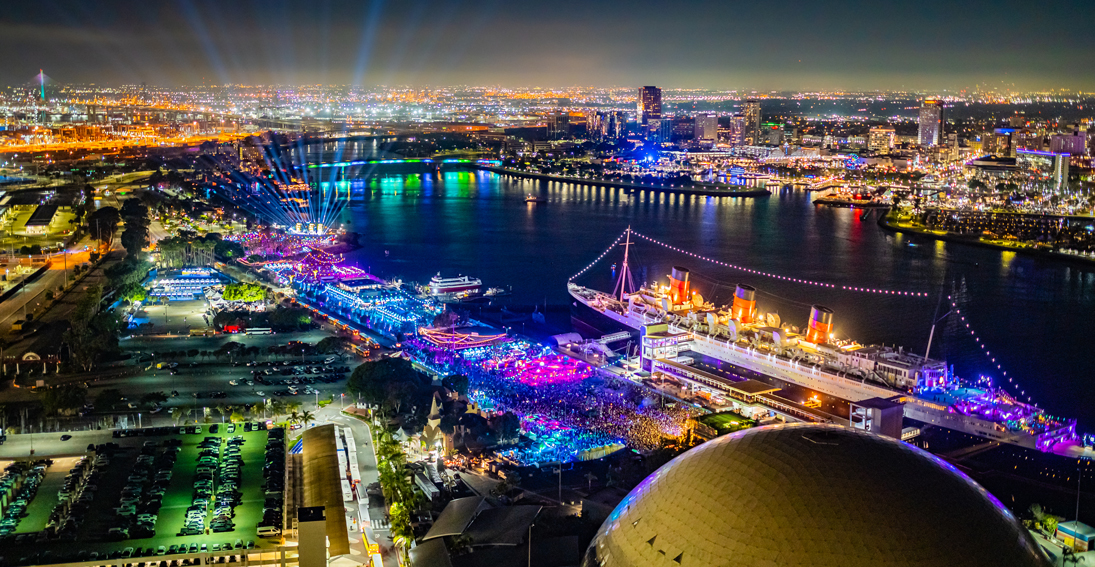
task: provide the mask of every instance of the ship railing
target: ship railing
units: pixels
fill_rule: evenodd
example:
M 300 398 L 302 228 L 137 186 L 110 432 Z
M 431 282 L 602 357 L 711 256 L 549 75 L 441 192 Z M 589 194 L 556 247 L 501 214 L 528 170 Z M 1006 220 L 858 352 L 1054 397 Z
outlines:
M 683 329 L 678 329 L 687 332 L 691 332 L 694 341 L 697 336 L 708 341 L 718 343 L 742 355 L 753 359 L 782 367 L 788 370 L 795 371 L 811 370 L 813 374 L 824 374 L 826 378 L 859 386 L 867 386 L 884 390 L 888 394 L 890 389 L 855 380 L 829 372 L 815 365 L 800 365 L 770 351 L 767 356 L 752 348 L 746 349 L 728 341 L 724 341 L 709 335 L 703 335 Z

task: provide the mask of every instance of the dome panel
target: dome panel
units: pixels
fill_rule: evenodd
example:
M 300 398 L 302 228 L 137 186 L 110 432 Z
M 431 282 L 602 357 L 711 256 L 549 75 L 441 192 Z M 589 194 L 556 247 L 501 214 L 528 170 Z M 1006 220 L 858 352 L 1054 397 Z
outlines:
M 784 567 L 925 567 L 962 565 L 972 567 L 1041 567 L 1047 564 L 1037 545 L 1013 516 L 979 485 L 940 459 L 899 441 L 840 426 L 793 424 L 750 429 L 712 440 L 685 453 L 659 469 L 628 494 L 607 519 L 586 554 L 585 567 L 760 567 L 770 565 Z

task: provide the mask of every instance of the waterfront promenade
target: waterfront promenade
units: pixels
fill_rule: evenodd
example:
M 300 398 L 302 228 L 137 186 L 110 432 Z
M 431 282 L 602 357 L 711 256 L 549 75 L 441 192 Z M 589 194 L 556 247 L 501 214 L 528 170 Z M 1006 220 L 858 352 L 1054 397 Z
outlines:
M 677 187 L 669 185 L 648 184 L 600 179 L 590 179 L 530 172 L 490 166 L 480 166 L 481 169 L 497 173 L 521 178 L 569 183 L 583 185 L 678 194 L 729 197 L 769 197 L 771 193 L 767 188 L 755 188 L 743 187 L 739 189 L 724 188 L 716 186 L 693 185 Z
M 958 234 L 946 231 L 934 230 L 920 226 L 913 226 L 907 223 L 902 223 L 895 219 L 892 214 L 884 214 L 879 216 L 877 223 L 882 228 L 889 231 L 921 236 L 943 241 L 970 245 L 1023 254 L 1058 261 L 1070 262 L 1086 266 L 1095 265 L 1095 257 L 1059 251 L 1048 247 L 1037 247 L 1033 244 L 1021 241 L 988 240 L 981 236 Z

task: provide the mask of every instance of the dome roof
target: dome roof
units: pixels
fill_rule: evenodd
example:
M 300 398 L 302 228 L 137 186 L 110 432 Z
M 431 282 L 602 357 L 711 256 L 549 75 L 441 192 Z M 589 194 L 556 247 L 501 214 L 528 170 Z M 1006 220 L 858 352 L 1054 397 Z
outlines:
M 1042 552 L 1022 525 L 993 497 L 965 475 L 934 456 L 899 441 L 839 426 L 797 424 L 756 428 L 717 438 L 681 455 L 649 476 L 619 504 L 602 526 L 586 554 L 586 567 L 718 567 L 812 567 L 1045 566 Z

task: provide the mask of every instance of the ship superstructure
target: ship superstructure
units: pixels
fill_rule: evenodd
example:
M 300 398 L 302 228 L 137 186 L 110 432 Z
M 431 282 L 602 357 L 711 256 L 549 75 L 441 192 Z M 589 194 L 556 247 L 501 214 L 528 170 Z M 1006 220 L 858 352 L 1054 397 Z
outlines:
M 908 393 L 918 388 L 938 387 L 947 381 L 946 363 L 889 346 L 863 345 L 853 341 L 835 339 L 832 333 L 834 311 L 819 305 L 812 306 L 807 326 L 801 329 L 783 321 L 774 312 L 762 315 L 757 310 L 755 288 L 739 284 L 731 306 L 717 307 L 705 301 L 700 294 L 690 289 L 687 269 L 676 266 L 669 278 L 669 285 L 643 287 L 632 293 L 624 293 L 623 299 L 573 284 L 568 287 L 574 298 L 603 316 L 632 329 L 641 330 L 648 324 L 666 323 L 675 340 L 663 341 L 659 348 L 680 352 L 690 350 L 740 367 L 850 401 Z
M 429 286 L 430 295 L 437 296 L 452 294 L 468 294 L 478 292 L 482 285 L 482 281 L 476 278 L 472 278 L 468 276 L 460 276 L 453 278 L 443 278 L 439 273 L 431 279 Z
M 629 286 L 628 237 L 621 274 L 612 295 L 570 282 L 567 289 L 576 301 L 617 326 L 640 332 L 642 370 L 651 371 L 667 365 L 656 362 L 689 358 L 689 353 L 703 355 L 766 376 L 856 404 L 879 398 L 903 405 L 905 417 L 983 437 L 1045 451 L 1059 449 L 1076 441 L 1075 421 L 1049 417 L 1038 407 L 1018 402 L 999 390 L 965 387 L 948 370 L 946 363 L 896 347 L 863 344 L 834 335 L 834 311 L 821 305 L 812 305 L 806 325 L 802 328 L 782 320 L 777 313 L 761 313 L 756 302 L 757 289 L 747 285 L 737 285 L 731 305 L 716 307 L 691 287 L 689 269 L 674 266 L 666 284 Z M 691 386 L 717 395 L 720 387 L 693 380 Z

